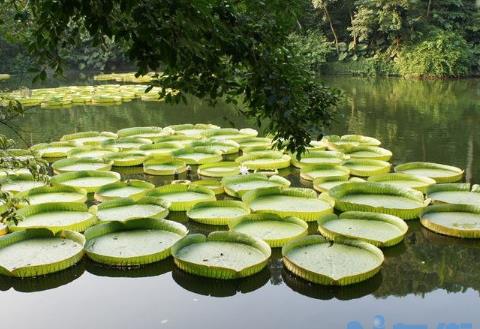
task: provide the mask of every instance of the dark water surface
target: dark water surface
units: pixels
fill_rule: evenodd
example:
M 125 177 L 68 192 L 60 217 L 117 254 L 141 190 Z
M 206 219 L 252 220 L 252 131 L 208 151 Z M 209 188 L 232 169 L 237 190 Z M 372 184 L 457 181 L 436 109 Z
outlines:
M 171 260 L 128 271 L 107 268 L 84 259 L 82 263 L 68 270 L 41 278 L 23 280 L 0 278 L 0 315 L 2 328 L 304 328 L 346 328 L 349 321 L 359 321 L 366 328 L 383 328 L 378 321 L 374 323 L 374 316 L 383 316 L 386 328 L 410 328 L 397 325 L 424 325 L 415 328 L 471 328 L 461 324 L 471 323 L 473 328 L 480 328 L 480 242 L 449 238 L 427 231 L 416 220 L 408 222 L 410 229 L 404 243 L 384 250 L 386 261 L 380 273 L 366 282 L 349 287 L 335 288 L 314 285 L 298 279 L 283 269 L 279 251 L 275 250 L 269 267 L 255 276 L 241 280 L 226 282 L 201 278 L 186 274 L 175 268 Z M 480 182 L 480 80 L 426 82 L 385 79 L 328 78 L 329 83 L 346 91 L 347 99 L 331 132 L 336 134 L 357 133 L 373 136 L 381 140 L 385 147 L 394 152 L 394 164 L 409 161 L 432 161 L 459 166 L 465 169 L 467 182 Z M 226 126 L 248 127 L 254 124 L 237 114 L 233 107 L 220 104 L 213 108 L 205 102 L 193 99 L 190 104 L 174 106 L 136 101 L 117 106 L 101 107 L 85 106 L 57 110 L 33 109 L 23 118 L 14 122 L 21 130 L 21 137 L 30 143 L 56 140 L 66 133 L 89 130 L 115 130 L 131 126 L 208 122 Z M 122 172 L 125 176 L 149 179 L 160 185 L 163 178 L 146 178 L 134 170 Z M 192 232 L 208 232 L 211 228 L 186 222 Z M 286 171 L 295 185 L 299 185 L 298 173 Z M 458 323 L 457 327 L 437 326 L 442 323 Z M 174 219 L 185 221 L 181 215 L 175 214 Z M 21 144 L 20 137 L 12 135 Z

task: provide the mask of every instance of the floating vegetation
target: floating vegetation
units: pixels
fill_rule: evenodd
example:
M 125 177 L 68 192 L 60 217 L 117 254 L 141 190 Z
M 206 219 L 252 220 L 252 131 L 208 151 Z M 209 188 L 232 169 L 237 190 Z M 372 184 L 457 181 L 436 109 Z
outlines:
M 160 261 L 170 256 L 170 250 L 173 244 L 186 235 L 188 231 L 182 224 L 167 220 L 147 218 L 143 218 L 120 222 L 115 222 L 103 223 L 90 228 L 84 233 L 87 240 L 85 250 L 88 257 L 97 262 L 110 265 L 123 267 L 128 266 L 135 266 L 148 264 Z
M 396 187 L 391 185 L 385 184 L 367 182 L 363 183 L 357 182 L 349 182 L 337 186 L 329 190 L 328 194 L 335 200 L 335 208 L 341 211 L 364 211 L 390 214 L 405 219 L 413 219 L 418 217 L 423 209 L 429 204 L 430 200 L 425 200 L 422 193 L 412 189 Z
M 468 205 L 480 206 L 480 186 L 478 185 L 471 186 L 470 184 L 464 183 L 448 183 L 435 185 L 430 186 L 427 190 L 427 197 L 431 199 L 435 203 L 463 204 Z
M 290 181 L 280 176 L 275 175 L 268 177 L 266 175 L 258 174 L 249 174 L 247 175 L 243 175 L 231 176 L 223 178 L 222 181 L 226 194 L 227 194 L 233 197 L 240 198 L 247 192 L 253 190 L 264 188 L 275 187 L 290 187 Z
M 220 231 L 210 233 L 207 237 L 201 234 L 194 234 L 186 236 L 175 244 L 172 248 L 172 255 L 177 266 L 184 271 L 196 275 L 219 279 L 235 279 L 250 276 L 261 271 L 266 266 L 271 255 L 271 250 L 267 243 L 252 236 L 236 232 Z
M 244 194 L 242 199 L 251 209 L 254 213 L 273 213 L 285 217 L 291 216 L 300 218 L 306 221 L 314 221 L 325 215 L 333 212 L 333 201 L 327 197 L 318 198 L 316 193 L 313 189 L 299 188 L 283 188 L 273 187 L 250 191 Z
M 305 221 L 295 217 L 282 217 L 275 214 L 267 213 L 262 214 L 251 214 L 232 220 L 229 224 L 230 229 L 234 231 L 254 236 L 263 240 L 273 248 L 277 247 L 281 247 L 293 239 L 307 235 L 308 225 Z
M 5 195 L 18 200 L 15 211 L 19 218 L 0 225 L 0 240 L 0 274 L 19 276 L 41 275 L 68 267 L 78 262 L 84 250 L 96 262 L 112 266 L 129 267 L 158 262 L 172 254 L 179 269 L 195 275 L 220 279 L 233 279 L 253 275 L 265 267 L 271 255 L 271 248 L 281 247 L 287 275 L 291 278 L 295 275 L 311 282 L 327 285 L 348 285 L 368 279 L 378 272 L 383 262 L 383 254 L 379 249 L 400 243 L 409 229 L 403 219 L 421 218 L 422 225 L 436 233 L 463 238 L 480 238 L 480 186 L 454 182 L 462 178 L 464 170 L 440 164 L 416 162 L 395 166 L 395 173 L 391 173 L 391 151 L 381 147 L 377 139 L 361 135 L 326 136 L 320 141 L 313 141 L 302 157 L 274 149 L 271 137 L 257 137 L 257 130 L 225 128 L 210 124 L 184 124 L 165 127 L 150 126 L 125 128 L 115 132 L 87 131 L 64 135 L 59 141 L 35 145 L 29 150 L 7 150 L 8 154 L 29 160 L 34 154 L 51 162 L 51 186 L 46 181 L 38 181 L 24 168 L 7 168 L 0 173 L 0 188 Z M 31 103 L 39 99 L 48 106 L 88 101 L 104 104 L 140 98 L 145 87 L 132 86 L 125 89 L 106 84 L 106 87 L 85 88 L 89 92 L 67 88 L 70 97 L 48 96 L 49 92 L 32 91 Z M 207 225 L 224 225 L 223 231 L 213 232 L 207 236 L 196 234 L 188 235 L 186 226 L 164 219 L 168 218 L 188 223 L 195 232 L 208 232 L 216 228 Z M 291 183 L 306 183 L 298 178 L 312 181 L 314 188 L 290 188 Z M 317 221 L 319 235 L 308 235 L 309 221 Z M 0 214 L 7 210 L 8 201 L 0 200 Z M 87 244 L 76 232 L 86 231 Z M 122 180 L 120 174 L 137 178 Z M 143 97 L 158 101 L 154 96 Z M 438 205 L 428 206 L 431 200 Z
M 157 198 L 149 197 L 145 197 L 136 201 L 129 198 L 121 198 L 103 202 L 97 206 L 96 204 L 90 208 L 90 212 L 96 215 L 100 221 L 119 221 L 124 222 L 131 219 L 140 218 L 147 218 L 164 219 L 168 214 L 169 202 Z
M 412 188 L 425 193 L 428 187 L 436 183 L 432 178 L 402 173 L 388 173 L 386 174 L 376 175 L 368 178 L 368 181 L 371 182 L 382 183 L 405 188 Z
M 405 173 L 420 176 L 429 177 L 433 179 L 438 183 L 447 183 L 456 182 L 462 179 L 464 171 L 456 167 L 441 164 L 425 162 L 412 162 L 399 165 L 394 168 L 395 172 Z
M 236 219 L 250 213 L 250 210 L 243 202 L 230 200 L 221 200 L 217 201 L 210 201 L 197 203 L 187 212 L 187 216 L 194 221 L 202 224 L 213 225 L 227 225 Z
M 471 205 L 447 204 L 443 204 L 441 205 L 435 205 L 427 207 L 422 214 L 420 220 L 422 225 L 432 231 L 445 235 L 461 238 L 480 238 L 480 207 Z
M 141 75 L 137 76 L 137 74 L 133 72 L 129 72 L 131 73 L 117 73 L 103 74 L 99 74 L 94 76 L 94 80 L 99 81 L 108 81 L 127 82 L 142 83 L 146 83 L 151 82 L 152 78 L 154 77 L 155 73 L 148 73 L 144 75 Z
M 90 213 L 86 205 L 79 203 L 73 203 L 54 202 L 50 203 L 27 206 L 18 210 L 18 215 L 23 219 L 17 223 L 9 226 L 9 231 L 18 231 L 33 228 L 46 228 L 53 232 L 57 232 L 63 230 L 68 230 L 82 232 L 91 225 L 95 224 L 97 220 L 94 214 Z
M 155 185 L 151 183 L 145 181 L 132 179 L 124 182 L 118 182 L 102 186 L 95 194 L 95 199 L 99 201 L 106 201 L 115 199 L 120 198 L 129 198 L 135 200 L 142 198 L 147 192 L 155 187 Z
M 378 273 L 384 260 L 384 256 L 380 249 L 368 243 L 361 241 L 345 239 L 339 239 L 334 242 L 328 240 L 323 237 L 317 235 L 313 235 L 293 240 L 282 248 L 282 252 L 284 266 L 290 271 L 296 275 L 308 281 L 325 285 L 335 285 L 344 286 L 360 282 L 368 279 Z
M 384 214 L 367 212 L 347 211 L 338 216 L 334 214 L 327 215 L 318 220 L 318 229 L 323 236 L 330 240 L 336 241 L 338 239 L 358 239 L 372 244 L 378 247 L 389 247 L 397 244 L 401 242 L 408 230 L 408 225 L 400 218 L 395 216 Z
M 55 233 L 46 229 L 29 229 L 24 231 L 11 233 L 0 238 L 0 274 L 8 276 L 19 277 L 34 277 L 60 271 L 70 267 L 74 265 L 80 261 L 84 253 L 83 249 L 85 242 L 85 238 L 81 234 L 70 231 L 62 231 Z

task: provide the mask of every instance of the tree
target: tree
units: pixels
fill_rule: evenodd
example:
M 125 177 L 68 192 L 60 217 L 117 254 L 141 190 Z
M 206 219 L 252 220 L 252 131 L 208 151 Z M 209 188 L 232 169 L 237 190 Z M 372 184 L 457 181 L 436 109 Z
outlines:
M 87 2 L 78 0 L 32 0 L 30 4 L 32 19 L 32 37 L 28 46 L 41 66 L 40 77 L 45 78 L 47 68 L 51 67 L 59 74 L 62 70 L 62 49 L 78 42 L 80 31 L 86 30 L 96 46 L 102 46 L 107 38 L 125 45 L 128 57 L 137 65 L 139 75 L 152 71 L 162 72 L 152 84 L 163 88 L 162 96 L 169 102 L 178 102 L 186 99 L 185 94 L 214 100 L 223 98 L 232 103 L 242 102 L 246 108 L 239 110 L 249 117 L 255 118 L 258 124 L 265 122 L 266 131 L 273 134 L 278 146 L 289 150 L 302 152 L 313 136 L 318 137 L 330 122 L 334 108 L 339 98 L 339 92 L 323 85 L 310 65 L 289 42 L 289 36 L 296 28 L 303 4 L 276 0 L 267 1 L 249 0 L 230 1 L 224 0 L 146 0 L 142 1 L 126 0 L 92 0 Z M 178 90 L 180 93 L 171 93 L 167 90 Z

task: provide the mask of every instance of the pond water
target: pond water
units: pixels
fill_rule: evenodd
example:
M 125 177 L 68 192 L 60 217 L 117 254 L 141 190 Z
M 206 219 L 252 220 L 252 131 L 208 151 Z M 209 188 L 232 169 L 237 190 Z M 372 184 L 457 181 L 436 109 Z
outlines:
M 41 278 L 24 280 L 0 278 L 0 315 L 4 328 L 183 328 L 190 327 L 215 328 L 347 328 L 348 322 L 357 321 L 365 328 L 393 328 L 395 324 L 423 325 L 418 328 L 480 328 L 480 283 L 480 242 L 449 238 L 427 231 L 416 220 L 408 222 L 410 229 L 404 242 L 385 251 L 386 261 L 380 273 L 364 283 L 344 288 L 332 288 L 310 284 L 296 278 L 282 268 L 280 252 L 275 249 L 269 267 L 257 275 L 243 280 L 226 282 L 201 278 L 186 274 L 175 268 L 171 260 L 132 270 L 116 270 L 101 266 L 85 259 L 77 266 L 65 271 Z M 466 182 L 480 182 L 480 80 L 446 81 L 411 81 L 391 79 L 367 79 L 336 77 L 327 79 L 328 83 L 344 90 L 347 98 L 330 133 L 338 134 L 357 133 L 376 137 L 394 153 L 394 164 L 409 161 L 432 161 L 463 167 L 466 171 Z M 21 138 L 3 129 L 19 142 L 35 143 L 54 140 L 67 133 L 90 130 L 114 131 L 131 126 L 205 122 L 223 126 L 254 127 L 253 123 L 237 114 L 233 106 L 222 104 L 211 107 L 207 102 L 192 99 L 190 103 L 172 106 L 161 103 L 136 101 L 108 107 L 82 106 L 59 110 L 33 109 L 14 123 L 20 130 Z M 192 232 L 207 232 L 211 229 L 201 225 L 186 223 Z M 295 186 L 301 185 L 297 172 L 285 171 Z M 126 177 L 143 177 L 135 170 L 122 171 Z M 457 323 L 459 327 L 440 327 L 440 323 Z M 174 214 L 173 219 L 185 221 L 182 215 Z M 3 88 L 19 81 L 11 81 L 0 85 Z M 149 179 L 157 184 L 163 183 L 161 178 Z M 385 327 L 381 326 L 381 316 L 385 321 Z

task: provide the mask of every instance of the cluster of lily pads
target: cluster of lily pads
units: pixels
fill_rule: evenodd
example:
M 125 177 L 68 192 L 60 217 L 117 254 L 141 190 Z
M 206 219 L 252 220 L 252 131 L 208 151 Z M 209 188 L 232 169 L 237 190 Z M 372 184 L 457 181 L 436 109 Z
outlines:
M 328 285 L 348 285 L 368 279 L 380 271 L 384 258 L 382 249 L 401 243 L 408 229 L 407 221 L 419 218 L 423 226 L 437 233 L 462 238 L 480 238 L 480 186 L 461 183 L 463 169 L 435 163 L 413 162 L 395 166 L 392 173 L 391 153 L 375 138 L 358 135 L 328 136 L 319 141 L 312 141 L 306 153 L 300 157 L 272 149 L 272 139 L 258 136 L 257 130 L 224 128 L 209 124 L 184 124 L 165 127 L 138 127 L 122 129 L 116 132 L 84 132 L 65 135 L 58 141 L 35 145 L 29 150 L 11 150 L 18 156 L 31 156 L 32 152 L 50 162 L 53 175 L 49 183 L 36 181 L 25 172 L 7 173 L 0 181 L 1 189 L 23 200 L 17 213 L 23 220 L 2 228 L 6 235 L 0 238 L 0 274 L 20 277 L 41 275 L 61 270 L 73 265 L 85 254 L 94 261 L 108 266 L 131 267 L 157 262 L 171 255 L 179 268 L 191 274 L 220 279 L 242 278 L 259 272 L 268 264 L 272 248 L 282 248 L 284 266 L 295 275 L 311 282 Z M 111 170 L 119 167 L 142 168 L 144 177 L 165 176 L 169 183 L 157 186 L 145 180 L 122 180 L 120 173 Z M 186 226 L 171 219 L 174 212 L 185 212 L 190 221 L 213 228 L 209 235 L 191 234 Z M 291 187 L 291 181 L 282 176 L 293 171 L 304 187 Z M 179 180 L 180 174 L 196 172 L 200 180 Z M 311 234 L 312 229 L 311 222 L 317 223 L 318 234 Z
M 150 73 L 145 75 L 142 75 L 137 77 L 135 73 L 134 72 L 131 72 L 127 73 L 118 73 L 102 74 L 96 75 L 94 76 L 94 80 L 99 81 L 111 81 L 122 82 L 143 83 L 147 83 L 151 82 L 154 75 L 154 73 Z
M 159 96 L 160 87 L 153 87 L 148 93 L 145 93 L 147 86 L 139 84 L 127 84 L 123 85 L 117 84 L 103 84 L 92 86 L 67 86 L 54 88 L 24 89 L 16 90 L 8 93 L 9 97 L 20 102 L 24 107 L 39 106 L 43 108 L 65 108 L 65 106 L 78 105 L 107 105 L 118 104 L 136 99 L 140 99 L 144 101 L 163 101 Z

